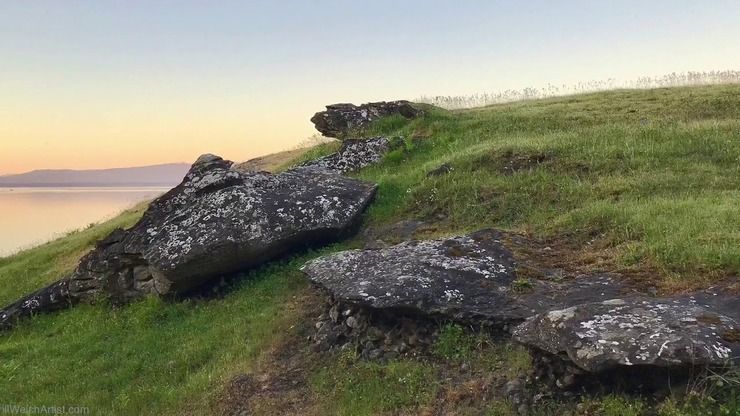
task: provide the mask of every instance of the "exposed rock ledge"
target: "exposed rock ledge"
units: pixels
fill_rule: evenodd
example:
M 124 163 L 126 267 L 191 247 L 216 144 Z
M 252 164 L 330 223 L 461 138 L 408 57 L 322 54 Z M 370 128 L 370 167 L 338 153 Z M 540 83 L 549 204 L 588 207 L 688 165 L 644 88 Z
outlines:
M 514 257 L 501 243 L 499 232 L 486 230 L 468 235 L 439 240 L 411 241 L 378 250 L 350 250 L 319 258 L 309 262 L 301 268 L 312 282 L 325 289 L 339 302 L 380 309 L 394 309 L 429 316 L 442 317 L 469 324 L 501 327 L 521 322 L 528 317 L 555 308 L 623 296 L 626 289 L 617 281 L 607 276 L 597 276 L 561 282 L 537 280 L 517 280 Z
M 379 162 L 383 157 L 393 146 L 390 139 L 383 137 L 375 137 L 366 139 L 351 139 L 343 141 L 342 145 L 339 151 L 327 156 L 313 160 L 307 161 L 300 165 L 306 167 L 317 167 L 335 173 L 342 174 L 358 170 L 362 168 Z
M 314 168 L 300 167 L 275 175 L 263 172 L 245 173 L 231 169 L 232 163 L 214 155 L 203 155 L 195 162 L 181 184 L 152 202 L 142 218 L 129 230 L 117 230 L 98 243 L 97 247 L 83 258 L 69 280 L 63 280 L 22 299 L 0 312 L 0 327 L 12 325 L 17 318 L 33 313 L 58 308 L 79 300 L 90 301 L 102 296 L 119 303 L 150 293 L 161 295 L 179 294 L 197 287 L 210 279 L 261 264 L 302 246 L 335 241 L 348 233 L 374 196 L 377 185 Z
M 544 363 L 565 359 L 573 364 L 558 365 L 554 373 L 556 377 L 566 374 L 557 384 L 562 387 L 572 384 L 574 375 L 611 369 L 622 366 L 654 366 L 683 369 L 694 365 L 717 367 L 736 364 L 740 353 L 740 331 L 736 315 L 718 312 L 737 303 L 733 294 L 704 293 L 672 299 L 648 298 L 629 290 L 613 277 L 596 275 L 561 281 L 517 279 L 515 259 L 502 243 L 500 234 L 490 229 L 467 235 L 438 240 L 412 241 L 381 249 L 343 251 L 310 261 L 301 268 L 312 282 L 327 291 L 340 309 L 350 311 L 345 324 L 348 328 L 365 328 L 369 325 L 364 317 L 376 315 L 450 320 L 469 325 L 508 329 L 517 341 L 532 348 Z M 323 325 L 317 334 L 317 341 L 339 336 L 333 328 Z M 329 313 L 332 322 L 343 322 Z M 368 313 L 354 312 L 364 308 Z
M 652 365 L 661 367 L 682 366 L 726 366 L 740 355 L 740 334 L 737 321 L 685 299 L 660 299 L 638 298 L 616 299 L 580 305 L 564 309 L 550 311 L 531 318 L 514 329 L 514 339 L 524 344 L 535 347 L 555 355 L 564 354 L 581 369 L 591 372 L 601 371 L 620 366 Z
M 316 113 L 311 119 L 317 130 L 327 137 L 344 138 L 349 135 L 356 133 L 368 126 L 371 122 L 383 117 L 399 114 L 407 118 L 414 118 L 421 115 L 422 111 L 411 103 L 407 101 L 393 101 L 389 102 L 378 102 L 363 104 L 359 106 L 344 103 L 340 104 L 335 104 L 326 106 L 326 111 Z

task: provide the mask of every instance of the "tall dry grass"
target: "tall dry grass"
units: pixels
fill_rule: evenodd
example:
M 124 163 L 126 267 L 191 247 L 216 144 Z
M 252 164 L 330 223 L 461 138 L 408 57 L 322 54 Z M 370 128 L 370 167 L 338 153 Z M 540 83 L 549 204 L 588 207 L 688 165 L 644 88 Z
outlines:
M 674 73 L 655 77 L 642 77 L 629 81 L 622 81 L 612 78 L 606 80 L 581 82 L 573 85 L 556 85 L 550 84 L 540 88 L 528 87 L 516 90 L 512 89 L 496 92 L 454 96 L 422 96 L 415 101 L 426 103 L 449 109 L 464 109 L 524 100 L 546 98 L 619 89 L 643 89 L 684 86 L 740 83 L 740 71 L 734 70 L 719 71 Z

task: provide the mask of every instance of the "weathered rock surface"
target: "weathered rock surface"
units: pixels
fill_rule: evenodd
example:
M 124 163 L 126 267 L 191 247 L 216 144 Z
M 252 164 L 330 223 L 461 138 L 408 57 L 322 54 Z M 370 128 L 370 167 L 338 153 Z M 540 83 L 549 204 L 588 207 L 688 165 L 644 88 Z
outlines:
M 374 250 L 350 250 L 309 261 L 302 269 L 311 281 L 327 290 L 338 303 L 356 305 L 378 309 L 389 309 L 449 319 L 476 325 L 505 326 L 523 321 L 527 317 L 552 309 L 592 301 L 610 299 L 623 294 L 624 288 L 616 281 L 606 276 L 595 276 L 558 283 L 538 280 L 517 280 L 512 254 L 501 244 L 499 232 L 484 230 L 469 235 L 439 240 L 405 242 L 391 247 Z
M 316 113 L 311 119 L 317 130 L 327 137 L 343 138 L 364 128 L 370 123 L 382 117 L 399 114 L 407 118 L 415 118 L 422 114 L 421 110 L 417 108 L 411 103 L 407 101 L 393 101 L 391 102 L 379 102 L 363 104 L 359 106 L 344 103 L 340 104 L 335 104 L 326 106 L 326 111 Z
M 20 318 L 27 317 L 39 312 L 46 311 L 51 311 L 65 308 L 71 306 L 75 300 L 69 294 L 68 280 L 64 279 L 37 291 L 27 296 L 8 306 L 0 312 L 0 329 L 6 329 L 11 327 Z
M 601 371 L 620 366 L 644 366 L 648 365 L 664 367 L 699 366 L 724 366 L 740 355 L 740 328 L 737 321 L 685 299 L 636 298 L 621 298 L 589 303 L 552 311 L 534 316 L 514 329 L 514 339 L 524 344 L 557 355 L 563 354 L 580 368 L 589 372 Z
M 374 196 L 376 185 L 309 168 L 298 168 L 275 175 L 262 172 L 244 173 L 230 169 L 232 163 L 211 155 L 205 155 L 195 163 L 181 184 L 153 202 L 140 221 L 129 230 L 113 234 L 82 260 L 70 283 L 72 296 L 86 296 L 89 291 L 103 291 L 113 297 L 123 299 L 145 293 L 171 294 L 180 293 L 196 287 L 213 277 L 234 272 L 263 263 L 298 246 L 334 240 L 349 229 Z
M 103 296 L 119 303 L 149 293 L 162 295 L 179 294 L 197 287 L 213 278 L 246 269 L 303 246 L 334 241 L 349 232 L 374 196 L 376 185 L 313 168 L 297 168 L 275 175 L 264 172 L 244 173 L 231 169 L 232 163 L 212 155 L 203 155 L 193 165 L 181 184 L 151 203 L 141 219 L 131 229 L 114 231 L 81 260 L 68 282 L 68 296 L 75 300 L 92 300 Z M 57 296 L 51 287 L 38 292 L 43 299 L 49 289 Z
M 316 331 L 310 338 L 313 344 L 312 348 L 317 351 L 352 348 L 356 350 L 361 357 L 368 359 L 393 359 L 402 356 L 413 356 L 422 354 L 432 344 L 438 335 L 438 326 L 434 321 L 421 319 L 415 316 L 402 316 L 389 311 L 379 311 L 339 304 L 335 303 L 322 313 L 315 325 Z
M 320 168 L 335 173 L 342 174 L 360 169 L 380 161 L 383 157 L 391 148 L 391 141 L 384 137 L 375 137 L 367 139 L 353 139 L 344 141 L 339 151 L 330 155 L 303 163 L 299 166 Z

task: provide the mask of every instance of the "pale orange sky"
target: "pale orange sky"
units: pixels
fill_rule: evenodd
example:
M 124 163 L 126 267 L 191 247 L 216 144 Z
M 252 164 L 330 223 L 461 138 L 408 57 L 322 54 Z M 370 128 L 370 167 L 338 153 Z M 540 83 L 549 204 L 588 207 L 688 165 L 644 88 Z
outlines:
M 626 0 L 610 2 L 574 1 L 555 5 L 543 0 L 517 2 L 385 1 L 367 3 L 332 1 L 220 3 L 218 7 L 203 1 L 62 2 L 9 0 L 0 3 L 0 175 L 44 168 L 103 168 L 192 161 L 206 151 L 237 161 L 293 147 L 315 132 L 308 119 L 325 104 L 478 93 L 614 78 L 625 80 L 674 72 L 740 69 L 739 2 L 718 0 L 709 4 L 681 0 L 646 2 Z

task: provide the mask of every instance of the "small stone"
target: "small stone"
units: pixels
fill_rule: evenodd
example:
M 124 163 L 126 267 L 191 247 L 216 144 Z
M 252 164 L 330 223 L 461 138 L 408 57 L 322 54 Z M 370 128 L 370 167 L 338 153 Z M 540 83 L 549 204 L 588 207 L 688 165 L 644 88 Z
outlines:
M 515 379 L 507 382 L 504 387 L 504 394 L 506 397 L 510 397 L 518 393 L 522 390 L 523 386 L 523 382 L 519 379 Z
M 378 359 L 383 356 L 384 352 L 383 350 L 378 348 L 379 349 L 374 349 L 369 351 L 368 353 L 368 357 L 370 360 L 374 360 Z
M 349 316 L 345 321 L 346 326 L 350 327 L 348 328 L 356 329 L 359 325 L 358 321 L 357 320 L 354 316 Z
M 575 381 L 575 378 L 573 374 L 567 373 L 569 374 L 566 374 L 562 377 L 557 379 L 556 382 L 556 386 L 559 388 L 564 389 L 569 387 L 573 385 Z
M 451 172 L 454 170 L 452 166 L 451 165 L 447 163 L 443 163 L 443 164 L 436 168 L 428 172 L 426 176 L 429 177 L 441 176 Z
M 336 305 L 334 305 L 329 311 L 329 315 L 332 321 L 332 322 L 336 323 L 338 322 L 339 314 L 338 306 Z
M 386 337 L 385 333 L 381 330 L 375 327 L 370 327 L 372 328 L 369 328 L 366 335 L 369 341 L 378 341 L 382 340 Z

